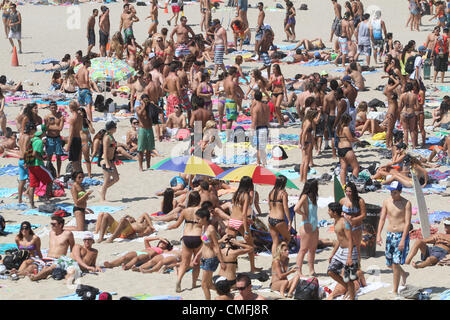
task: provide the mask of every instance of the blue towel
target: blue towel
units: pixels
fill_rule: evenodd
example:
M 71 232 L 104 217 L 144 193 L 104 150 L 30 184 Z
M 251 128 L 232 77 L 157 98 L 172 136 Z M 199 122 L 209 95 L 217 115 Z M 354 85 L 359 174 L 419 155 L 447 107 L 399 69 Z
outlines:
M 32 101 L 38 104 L 50 104 L 51 101 L 49 100 L 36 99 Z M 59 105 L 69 105 L 70 101 L 71 100 L 62 100 L 60 101 L 56 101 L 56 104 Z
M 103 181 L 91 178 L 85 177 L 82 182 L 82 186 L 84 187 L 93 186 L 102 185 L 103 183 Z
M 312 62 L 303 63 L 305 64 L 301 64 L 299 65 L 308 66 L 320 66 L 330 64 L 330 62 L 328 61 L 310 61 Z
M 6 225 L 5 229 L 3 230 L 7 233 L 18 233 L 20 230 L 20 224 L 17 224 L 13 225 Z M 31 225 L 32 229 L 34 229 L 39 227 L 42 225 L 37 224 L 33 224 Z
M 14 194 L 18 192 L 18 189 L 16 188 L 0 188 L 0 198 L 8 198 L 12 196 Z
M 442 138 L 436 137 L 428 137 L 426 140 L 426 144 L 436 145 L 439 144 L 439 143 L 441 139 Z
M 50 59 L 46 59 L 39 61 L 34 62 L 34 64 L 48 64 L 52 63 L 54 65 L 59 63 L 59 60 L 54 59 L 52 58 L 48 58 Z
M 291 170 L 285 170 L 279 171 L 279 173 L 284 175 L 287 178 L 291 180 L 298 179 L 300 176 L 300 174 L 294 170 L 290 169 Z
M 14 176 L 19 175 L 19 168 L 20 167 L 9 164 L 1 167 L 0 168 L 0 176 L 8 175 L 10 176 Z
M 88 208 L 92 210 L 95 214 L 97 214 L 101 212 L 114 213 L 121 210 L 125 209 L 127 207 L 122 207 L 100 206 L 89 206 Z M 53 214 L 51 213 L 39 212 L 38 209 L 30 209 L 19 214 L 26 215 L 33 215 L 50 216 Z M 64 210 L 69 213 L 73 214 L 73 205 L 63 204 L 58 204 L 56 205 L 60 210 Z
M 0 243 L 0 254 L 6 254 L 4 253 L 8 250 L 14 249 L 17 249 L 17 245 L 14 243 Z
M 276 47 L 280 50 L 293 50 L 296 46 L 296 44 L 292 44 L 290 45 L 276 45 Z
M 28 209 L 28 206 L 24 203 L 10 203 L 12 204 L 8 204 L 1 206 L 0 205 L 0 210 L 18 210 L 22 211 Z

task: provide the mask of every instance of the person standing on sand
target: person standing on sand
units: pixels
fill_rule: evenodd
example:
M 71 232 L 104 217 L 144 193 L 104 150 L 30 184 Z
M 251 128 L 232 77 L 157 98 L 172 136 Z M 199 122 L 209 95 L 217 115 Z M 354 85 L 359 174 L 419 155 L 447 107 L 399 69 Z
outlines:
M 87 25 L 87 32 L 86 36 L 88 40 L 88 46 L 86 55 L 89 56 L 93 47 L 95 46 L 95 29 L 94 31 L 96 18 L 98 15 L 98 9 L 94 9 L 93 12 L 92 16 L 89 17 Z
M 267 104 L 262 102 L 262 95 L 261 91 L 256 91 L 254 94 L 254 101 L 251 107 L 251 128 L 254 136 L 253 143 L 256 147 L 257 151 L 257 164 L 265 166 L 267 164 L 267 160 L 266 147 L 268 142 L 269 132 L 270 109 Z
M 105 6 L 101 6 L 101 9 L 102 13 L 99 18 L 99 37 L 100 53 L 101 57 L 106 57 L 107 54 L 106 49 L 108 42 L 109 42 L 110 26 L 109 8 Z
M 21 134 L 18 142 L 20 155 L 18 166 L 19 166 L 19 174 L 18 197 L 18 203 L 22 203 L 22 196 L 24 189 L 26 183 L 29 178 L 29 173 L 28 168 L 25 162 L 25 158 L 27 153 L 32 136 L 31 132 L 35 130 L 36 128 L 35 124 L 31 122 L 28 122 L 25 127 L 23 133 Z M 28 195 L 30 203 L 33 203 L 33 196 L 28 190 L 24 192 Z
M 342 18 L 342 9 L 341 5 L 336 1 L 338 0 L 331 0 L 334 9 L 335 17 L 332 23 L 330 39 L 330 41 L 328 42 L 332 43 L 333 37 L 335 33 L 336 29 Z
M 57 167 L 57 178 L 59 178 L 62 164 L 61 157 L 64 153 L 62 144 L 63 140 L 61 136 L 61 132 L 64 127 L 64 118 L 61 112 L 58 111 L 58 107 L 55 101 L 51 101 L 49 106 L 51 113 L 45 117 L 44 122 L 47 129 L 46 136 L 47 137 L 45 146 L 46 150 L 47 157 L 47 161 L 51 162 L 54 153 L 56 157 Z
M 79 104 L 75 101 L 70 101 L 69 106 L 71 112 L 71 116 L 69 120 L 69 135 L 68 142 L 65 149 L 66 152 L 69 152 L 69 161 L 72 161 L 74 171 L 82 171 L 81 165 L 81 161 L 82 143 L 80 133 L 83 123 L 83 119 L 79 111 Z
M 139 123 L 138 138 L 138 148 L 139 170 L 143 172 L 143 161 L 144 153 L 145 151 L 146 164 L 146 168 L 150 169 L 151 153 L 155 148 L 155 143 L 153 129 L 152 117 L 149 109 L 151 108 L 150 103 L 145 105 L 141 105 L 136 108 Z
M 259 45 L 263 37 L 264 31 L 264 21 L 265 17 L 264 6 L 263 2 L 259 2 L 258 4 L 258 8 L 259 12 L 258 17 L 256 28 L 255 43 L 254 55 L 259 55 Z
M 13 39 L 16 39 L 19 45 L 19 54 L 22 54 L 21 30 L 21 26 L 22 22 L 21 14 L 17 11 L 16 6 L 17 5 L 13 3 L 10 7 L 10 11 L 8 19 L 9 29 L 8 39 L 12 47 L 14 48 L 14 44 Z
M 75 79 L 77 83 L 78 89 L 78 101 L 80 105 L 86 106 L 87 112 L 88 117 L 89 121 L 93 122 L 92 113 L 92 104 L 93 104 L 91 88 L 91 83 L 89 79 L 89 71 L 88 69 L 91 65 L 90 59 L 86 55 L 82 60 L 83 65 L 80 67 L 75 76 Z
M 136 11 L 131 9 L 131 8 L 130 4 L 125 4 L 123 7 L 123 13 L 121 14 L 120 21 L 119 32 L 123 32 L 122 31 L 123 28 L 124 36 L 124 43 L 127 43 L 127 39 L 130 38 L 134 37 L 133 30 L 133 23 L 139 21 L 139 19 L 136 15 Z
M 102 153 L 98 160 L 102 166 L 104 178 L 104 182 L 101 191 L 101 200 L 105 201 L 107 189 L 119 181 L 119 176 L 117 168 L 115 162 L 116 159 L 117 143 L 113 135 L 117 130 L 117 124 L 113 121 L 108 121 L 105 126 L 106 131 L 103 137 L 103 150 L 99 150 L 104 153 Z
M 409 274 L 402 269 L 401 265 L 404 264 L 409 251 L 409 229 L 411 222 L 412 206 L 410 201 L 401 196 L 402 184 L 394 180 L 388 188 L 391 192 L 391 197 L 383 201 L 381 215 L 378 227 L 377 238 L 377 244 L 381 246 L 382 242 L 381 232 L 383 230 L 386 218 L 388 218 L 388 223 L 385 254 L 387 267 L 393 269 L 393 294 L 398 295 L 399 290 L 400 278 L 402 286 L 406 286 L 406 280 Z
M 214 71 L 213 78 L 215 78 L 219 67 L 224 71 L 222 72 L 227 72 L 227 71 L 223 62 L 223 56 L 228 54 L 228 50 L 227 33 L 223 27 L 218 19 L 213 19 L 212 25 L 214 28 L 214 43 L 212 49 L 214 53 L 214 62 L 215 66 Z

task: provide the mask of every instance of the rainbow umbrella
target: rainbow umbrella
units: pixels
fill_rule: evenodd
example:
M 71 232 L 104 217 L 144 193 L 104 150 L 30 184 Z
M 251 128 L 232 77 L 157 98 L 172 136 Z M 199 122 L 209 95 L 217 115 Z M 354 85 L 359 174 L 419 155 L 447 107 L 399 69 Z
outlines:
M 125 62 L 116 58 L 112 57 L 101 57 L 97 58 L 91 59 L 91 65 L 88 70 L 89 70 L 89 76 L 91 81 L 98 82 L 102 81 L 105 82 L 118 82 L 127 79 L 132 76 L 136 74 L 136 71 Z M 82 65 L 78 65 L 74 70 L 75 74 Z
M 274 185 L 277 176 L 281 175 L 281 173 L 275 171 L 261 166 L 255 165 L 248 165 L 240 167 L 232 168 L 218 175 L 216 178 L 221 180 L 232 181 L 236 182 L 240 181 L 242 177 L 247 176 L 251 177 L 255 184 L 259 184 Z M 293 189 L 299 189 L 291 180 L 287 179 L 286 187 Z
M 173 171 L 188 174 L 199 174 L 207 176 L 215 177 L 224 171 L 220 167 L 210 161 L 194 156 L 181 156 L 177 157 L 173 157 L 165 159 L 152 166 L 151 169 L 158 170 L 162 170 Z

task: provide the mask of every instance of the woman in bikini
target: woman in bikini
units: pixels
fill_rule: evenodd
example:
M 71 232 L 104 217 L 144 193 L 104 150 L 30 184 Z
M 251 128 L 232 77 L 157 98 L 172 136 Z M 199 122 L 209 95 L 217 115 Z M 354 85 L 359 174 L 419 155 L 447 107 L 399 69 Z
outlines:
M 137 130 L 139 123 L 137 119 L 133 117 L 133 118 L 130 119 L 131 129 L 127 131 L 126 140 L 126 145 L 129 152 L 132 153 L 137 152 L 138 144 L 138 132 Z
M 357 112 L 355 122 L 355 130 L 357 131 L 361 131 L 365 124 L 367 120 L 368 105 L 367 104 L 365 101 L 362 101 L 358 106 L 356 112 Z
M 269 228 L 272 239 L 272 256 L 275 256 L 275 253 L 280 243 L 280 234 L 286 242 L 289 243 L 291 239 L 290 231 L 291 229 L 292 223 L 289 210 L 287 193 L 285 189 L 287 181 L 287 178 L 283 175 L 279 175 L 276 179 L 274 187 L 270 192 L 268 197 L 269 205 L 269 215 L 268 220 Z M 286 216 L 288 223 L 284 220 Z
M 76 220 L 76 226 L 65 226 L 63 230 L 76 231 L 87 231 L 87 225 L 85 220 L 85 216 L 87 209 L 87 201 L 89 197 L 93 192 L 92 189 L 86 192 L 82 184 L 84 177 L 84 173 L 81 171 L 77 171 L 72 173 L 72 179 L 74 182 L 71 188 L 71 192 L 72 198 L 74 203 L 73 214 Z
M 167 188 L 163 194 L 163 200 L 162 198 L 160 213 L 151 216 L 152 220 L 168 222 L 172 221 L 177 220 L 180 215 L 180 211 L 184 209 L 184 204 L 182 201 L 178 201 L 175 197 L 175 191 L 171 188 Z
M 225 265 L 225 269 L 219 268 L 219 276 L 225 277 L 228 280 L 226 280 L 230 287 L 235 287 L 236 281 L 236 273 L 238 266 L 238 257 L 242 255 L 249 254 L 254 251 L 252 246 L 245 242 L 237 241 L 236 238 L 230 235 L 226 235 L 218 242 L 223 245 L 221 251 L 223 262 Z
M 300 249 L 297 258 L 298 276 L 303 277 L 302 268 L 304 257 L 308 252 L 308 257 L 309 275 L 315 276 L 314 264 L 315 254 L 319 240 L 319 236 L 317 212 L 318 188 L 318 181 L 315 179 L 310 179 L 306 181 L 298 202 L 294 207 L 294 211 L 302 216 L 302 220 L 300 224 L 299 232 L 301 241 L 300 242 Z
M 197 88 L 196 92 L 197 96 L 203 99 L 204 103 L 204 108 L 212 112 L 212 101 L 211 99 L 214 92 L 214 91 L 210 83 L 210 77 L 209 72 L 205 71 L 201 74 L 201 81 Z
M 287 297 L 292 298 L 294 290 L 296 289 L 298 281 L 300 279 L 297 273 L 292 279 L 288 280 L 287 276 L 297 271 L 297 267 L 289 268 L 289 250 L 288 246 L 286 242 L 281 242 L 276 248 L 274 255 L 273 253 L 272 268 L 272 275 L 271 290 L 275 291 L 279 291 L 282 297 L 286 297 L 285 293 L 286 289 L 288 292 Z
M 53 73 L 50 85 L 50 91 L 60 91 L 62 86 L 63 80 L 61 77 L 61 72 L 58 70 L 57 70 L 53 72 Z
M 235 64 L 232 66 L 236 67 L 237 71 L 237 77 L 235 81 L 236 81 L 238 85 L 240 81 L 240 79 L 243 79 L 248 87 L 249 83 L 249 82 L 246 78 L 243 71 L 241 66 L 243 62 L 243 57 L 240 55 L 239 55 L 235 57 Z
M 403 162 L 402 171 L 392 171 L 390 176 L 387 176 L 385 181 L 382 184 L 387 185 L 394 181 L 398 181 L 403 184 L 404 187 L 409 188 L 413 188 L 413 180 L 411 176 L 410 170 L 414 170 L 413 171 L 417 177 L 420 184 L 423 189 L 428 184 L 429 178 L 428 173 L 424 166 L 419 159 L 408 155 Z
M 195 214 L 197 223 L 202 226 L 201 240 L 203 244 L 200 250 L 192 262 L 194 266 L 198 265 L 200 259 L 200 267 L 203 271 L 202 284 L 202 288 L 206 300 L 211 300 L 211 296 L 210 289 L 214 288 L 212 280 L 213 273 L 215 272 L 220 264 L 222 270 L 226 269 L 218 241 L 216 228 L 211 223 L 210 209 L 213 212 L 213 208 L 209 209 L 203 208 L 196 211 Z
M 20 230 L 18 234 L 15 238 L 15 242 L 19 250 L 26 250 L 29 252 L 30 258 L 24 261 L 20 266 L 18 270 L 13 269 L 9 272 L 12 274 L 17 274 L 17 276 L 26 276 L 33 273 L 36 268 L 36 266 L 32 257 L 42 259 L 41 246 L 41 242 L 40 237 L 35 234 L 32 229 L 31 222 L 25 221 L 21 223 Z
M 425 116 L 424 115 L 425 94 L 425 90 L 424 86 L 423 89 L 416 80 L 414 83 L 413 81 L 413 93 L 417 95 L 418 104 L 416 106 L 415 112 L 417 121 L 416 130 L 420 130 L 422 141 L 421 147 L 425 146 L 426 137 L 426 133 L 424 125 Z M 418 145 L 418 132 L 416 132 L 416 145 Z
M 200 200 L 201 202 L 200 194 L 196 191 L 191 191 L 188 197 L 187 207 L 181 211 L 181 213 L 176 222 L 168 227 L 167 230 L 177 229 L 183 221 L 185 222 L 182 240 L 183 244 L 182 247 L 182 258 L 177 276 L 176 289 L 177 293 L 181 292 L 181 281 L 188 268 L 191 263 L 191 258 L 197 254 L 201 248 L 202 244 L 201 236 L 202 230 L 202 226 L 198 224 L 195 217 L 195 213 L 200 207 Z M 200 266 L 194 266 L 192 276 L 192 288 L 196 288 L 196 284 L 200 270 Z
M 26 125 L 28 122 L 32 122 L 37 126 L 41 125 L 43 123 L 42 119 L 38 114 L 38 105 L 35 103 L 28 103 L 25 108 L 23 112 L 23 116 L 21 122 L 21 124 L 20 133 L 23 134 L 23 130 L 25 129 Z
M 356 186 L 353 182 L 348 182 L 345 187 L 345 197 L 338 202 L 342 205 L 342 210 L 343 216 L 352 228 L 351 235 L 352 233 L 352 241 L 355 245 L 357 249 L 359 261 L 361 257 L 360 251 L 362 236 L 362 223 L 366 216 L 366 205 L 364 200 L 359 196 Z
M 269 88 L 272 88 L 271 101 L 274 107 L 276 117 L 277 117 L 280 126 L 284 126 L 284 119 L 281 113 L 281 104 L 284 98 L 288 96 L 285 85 L 285 80 L 281 72 L 280 66 L 278 64 L 274 64 L 272 68 L 273 68 L 273 72 L 270 78 L 270 81 L 268 85 Z
M 80 133 L 82 144 L 82 151 L 86 166 L 89 178 L 92 178 L 92 174 L 90 157 L 90 153 L 92 149 L 92 143 L 91 134 L 95 134 L 95 130 L 92 124 L 88 119 L 86 111 L 83 107 L 79 109 L 81 115 L 83 119 L 82 126 Z
M 296 36 L 295 31 L 296 19 L 295 21 L 296 12 L 293 4 L 291 1 L 287 1 L 286 3 L 287 9 L 286 7 L 287 12 L 286 13 L 287 19 L 284 31 L 285 31 L 287 38 L 286 42 L 295 42 Z
M 102 158 L 100 155 L 98 160 L 103 170 L 103 178 L 104 182 L 101 191 L 101 200 L 105 201 L 107 189 L 119 181 L 119 175 L 115 164 L 117 143 L 113 135 L 117 130 L 117 126 L 114 121 L 110 121 L 106 123 L 105 131 L 106 130 L 102 140 L 103 147 L 102 154 Z
M 226 72 L 224 72 L 218 75 L 218 81 L 213 85 L 214 93 L 216 97 L 215 104 L 218 111 L 218 115 L 219 129 L 222 133 L 223 129 L 223 125 L 224 109 L 226 98 L 224 87 L 224 80 L 227 76 Z
M 416 148 L 417 134 L 417 117 L 415 112 L 419 109 L 417 95 L 413 91 L 413 84 L 409 81 L 405 86 L 404 93 L 400 97 L 400 104 L 399 108 L 400 112 L 400 119 L 402 127 L 404 131 L 405 137 L 404 142 L 408 146 L 409 141 L 409 136 L 411 136 L 412 144 L 414 150 Z
M 1 87 L 0 90 L 0 130 L 1 130 L 3 135 L 6 135 L 7 129 L 7 120 L 5 112 L 4 114 L 5 104 L 5 97 L 2 92 Z
M 135 38 L 131 36 L 127 38 L 126 48 L 127 60 L 126 59 L 127 64 L 133 68 L 135 68 L 137 64 L 137 54 L 138 47 L 142 52 L 142 47 L 136 43 Z
M 361 141 L 359 139 L 355 138 L 350 130 L 349 125 L 352 119 L 350 115 L 344 112 L 336 128 L 336 135 L 339 140 L 338 144 L 337 153 L 338 157 L 339 157 L 341 170 L 340 171 L 340 181 L 342 185 L 346 184 L 347 167 L 351 165 L 353 177 L 358 177 L 359 173 L 359 164 L 355 154 L 352 148 L 352 143 Z
M 391 150 L 393 141 L 393 130 L 396 122 L 399 118 L 398 99 L 397 89 L 402 83 L 394 76 L 390 75 L 388 82 L 384 89 L 384 94 L 387 98 L 388 104 L 388 108 L 386 116 L 387 121 L 386 142 L 386 147 Z
M 267 100 L 270 96 L 270 95 L 267 90 L 268 84 L 268 80 L 263 77 L 260 70 L 258 69 L 254 69 L 251 74 L 250 85 L 249 83 L 249 88 L 245 96 L 246 99 L 249 99 L 249 94 L 252 93 L 254 94 L 255 91 L 260 91 L 264 94 L 264 98 L 262 98 Z
M 69 68 L 66 73 L 65 73 L 63 82 L 61 86 L 61 92 L 66 93 L 70 93 L 72 94 L 77 92 L 77 84 L 73 67 L 69 67 Z
M 148 33 L 149 37 L 150 37 L 155 33 L 157 32 L 158 20 L 158 11 L 159 7 L 158 4 L 158 0 L 152 0 L 151 3 L 150 14 L 146 19 L 150 18 L 151 20 L 151 24 L 149 28 Z
M 3 0 L 0 6 L 0 7 L 2 10 L 2 19 L 4 27 L 4 30 L 6 38 L 8 38 L 9 33 L 10 29 L 9 24 L 10 8 L 12 3 L 11 2 L 10 0 Z
M 121 32 L 117 32 L 112 36 L 111 41 L 110 50 L 108 56 L 110 57 L 114 54 L 115 57 L 120 60 L 123 60 L 123 55 L 125 48 L 125 46 L 123 38 Z
M 253 239 L 249 229 L 249 220 L 247 217 L 248 213 L 252 208 L 254 193 L 254 187 L 252 179 L 247 176 L 241 178 L 238 189 L 233 196 L 232 201 L 232 208 L 230 218 L 228 222 L 227 234 L 231 235 L 232 237 L 236 237 L 238 233 L 244 236 L 245 241 L 253 248 Z M 255 268 L 255 255 L 253 251 L 250 251 L 249 257 L 252 273 L 259 272 L 260 268 Z
M 318 118 L 319 114 L 317 110 L 309 109 L 306 113 L 305 118 L 303 119 L 301 136 L 300 139 L 302 151 L 302 162 L 300 166 L 300 178 L 301 182 L 305 183 L 307 179 L 307 175 L 309 170 L 310 164 L 312 161 L 312 156 L 314 144 L 314 136 L 313 132 L 315 131 L 315 119 Z

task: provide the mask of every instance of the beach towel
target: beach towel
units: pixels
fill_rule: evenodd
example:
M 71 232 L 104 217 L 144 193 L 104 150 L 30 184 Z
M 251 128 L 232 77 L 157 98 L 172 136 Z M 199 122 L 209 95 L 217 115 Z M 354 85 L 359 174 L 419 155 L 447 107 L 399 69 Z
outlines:
M 54 65 L 59 63 L 60 61 L 53 58 L 47 58 L 49 59 L 44 59 L 40 61 L 32 62 L 35 64 L 50 64 L 50 63 Z
M 291 180 L 294 180 L 299 178 L 300 176 L 300 174 L 294 170 L 292 169 L 288 169 L 286 170 L 282 170 L 278 172 L 283 175 L 287 178 Z
M 60 297 L 55 298 L 54 300 L 82 300 L 82 298 L 75 293 L 73 294 L 72 294 Z M 99 300 L 99 296 L 102 292 L 101 290 L 97 295 L 95 299 L 95 300 Z M 115 292 L 108 292 L 112 295 L 117 295 L 117 293 Z
M 441 139 L 442 138 L 436 137 L 428 137 L 425 142 L 426 144 L 435 145 L 439 144 L 439 143 Z
M 8 198 L 10 197 L 18 192 L 18 189 L 16 188 L 0 188 L 0 198 Z
M 450 300 L 450 289 L 448 290 L 447 290 L 441 293 L 438 298 L 440 300 Z
M 0 205 L 0 210 L 18 210 L 22 211 L 28 209 L 28 208 L 27 204 L 23 203 L 10 203 L 12 204 L 8 204 L 1 206 Z
M 88 186 L 93 186 L 102 185 L 104 181 L 91 178 L 85 177 L 82 182 L 82 186 L 85 188 L 90 187 Z
M 4 175 L 13 176 L 19 175 L 19 168 L 20 167 L 9 164 L 7 165 L 3 165 L 5 166 L 0 167 L 0 176 L 6 176 Z
M 436 169 L 434 169 L 428 172 L 428 176 L 433 179 L 440 181 L 441 180 L 446 180 L 450 175 L 450 170 L 448 170 L 444 172 L 442 172 Z
M 180 296 L 170 296 L 166 295 L 156 296 L 152 296 L 148 294 L 141 294 L 143 295 L 139 295 L 131 296 L 137 300 L 182 300 L 182 297 Z
M 434 194 L 438 194 L 442 193 L 446 191 L 446 186 L 442 186 L 438 184 L 429 184 L 424 187 L 426 188 L 422 188 L 424 195 Z M 414 189 L 412 188 L 405 188 L 405 186 L 402 190 L 402 193 L 413 194 L 414 194 Z M 390 192 L 387 188 L 387 186 L 383 185 L 382 189 L 379 189 L 379 191 L 384 192 Z
M 356 293 L 356 297 L 366 294 L 377 290 L 382 288 L 392 286 L 388 283 L 378 282 L 368 282 L 366 286 L 364 287 L 359 288 L 359 289 Z M 337 283 L 333 282 L 332 284 L 327 287 L 331 290 L 334 290 Z M 333 300 L 342 300 L 344 296 L 340 296 Z
M 17 249 L 17 245 L 14 243 L 0 243 L 0 254 L 6 254 L 4 253 L 8 250 L 14 249 Z
M 14 225 L 6 225 L 4 232 L 9 233 L 19 233 L 21 225 L 20 224 L 16 224 Z M 36 224 L 31 224 L 32 229 L 35 229 L 40 227 L 42 225 Z

